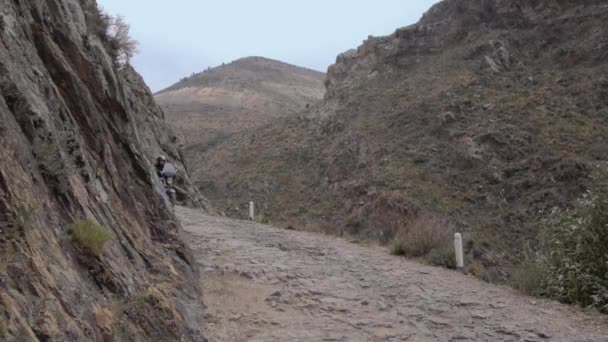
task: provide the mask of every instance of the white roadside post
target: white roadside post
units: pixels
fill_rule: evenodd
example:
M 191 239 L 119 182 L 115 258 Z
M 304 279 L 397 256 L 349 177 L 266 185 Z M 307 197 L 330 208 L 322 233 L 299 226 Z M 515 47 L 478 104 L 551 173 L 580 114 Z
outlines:
M 463 269 L 464 267 L 463 245 L 462 238 L 462 234 L 460 233 L 456 233 L 454 239 L 455 250 L 456 256 L 456 265 L 458 269 Z
M 255 205 L 253 201 L 250 201 L 249 204 L 249 220 L 254 221 L 255 219 Z

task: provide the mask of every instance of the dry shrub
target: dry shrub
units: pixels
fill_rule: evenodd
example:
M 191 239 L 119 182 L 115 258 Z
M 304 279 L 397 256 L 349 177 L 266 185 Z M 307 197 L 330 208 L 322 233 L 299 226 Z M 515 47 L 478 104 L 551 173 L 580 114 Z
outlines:
M 125 21 L 124 17 L 120 16 L 115 17 L 108 14 L 94 4 L 84 7 L 89 32 L 100 37 L 108 49 L 109 53 L 115 62 L 121 67 L 129 64 L 131 59 L 138 51 L 138 42 L 130 37 L 130 25 Z
M 523 262 L 512 270 L 510 281 L 511 286 L 525 294 L 533 296 L 538 296 L 542 295 L 544 291 L 543 287 L 543 283 L 546 276 L 546 272 L 534 258 L 526 257 Z
M 88 28 L 90 33 L 94 34 L 105 40 L 107 39 L 107 33 L 109 29 L 112 19 L 112 17 L 106 13 L 100 8 L 95 4 L 93 3 L 83 7 L 83 9 L 87 23 Z
M 109 44 L 110 44 L 112 56 L 119 66 L 129 65 L 131 59 L 138 51 L 138 42 L 130 37 L 130 26 L 121 15 L 116 17 L 111 17 L 110 25 L 107 34 Z
M 418 216 L 408 224 L 399 228 L 393 241 L 391 253 L 397 255 L 403 255 L 409 257 L 422 257 L 434 250 L 450 250 L 452 241 L 454 229 L 447 219 L 441 217 L 434 213 L 424 212 Z
M 103 252 L 105 243 L 110 240 L 111 236 L 110 232 L 104 227 L 96 224 L 87 218 L 86 220 L 80 220 L 71 225 L 69 230 L 72 240 L 76 245 L 87 253 L 93 256 L 100 256 Z

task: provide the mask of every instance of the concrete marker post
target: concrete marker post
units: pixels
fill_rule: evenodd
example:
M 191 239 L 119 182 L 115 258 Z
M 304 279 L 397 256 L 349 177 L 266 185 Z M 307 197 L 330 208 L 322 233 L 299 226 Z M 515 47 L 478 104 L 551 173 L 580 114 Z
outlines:
M 456 265 L 458 269 L 462 270 L 464 267 L 464 260 L 463 249 L 462 234 L 460 233 L 456 233 L 454 238 L 454 242 L 456 258 Z
M 250 201 L 249 204 L 249 219 L 250 221 L 254 221 L 255 219 L 255 205 L 254 201 Z

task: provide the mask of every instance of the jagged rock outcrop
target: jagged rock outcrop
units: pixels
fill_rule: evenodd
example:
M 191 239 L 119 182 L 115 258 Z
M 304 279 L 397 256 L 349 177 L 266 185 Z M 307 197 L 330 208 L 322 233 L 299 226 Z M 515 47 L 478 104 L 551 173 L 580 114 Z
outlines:
M 114 61 L 100 32 L 98 11 L 94 0 L 43 0 L 20 1 L 0 0 L 0 177 L 0 340 L 21 341 L 203 340 L 199 330 L 203 309 L 198 286 L 198 273 L 188 248 L 181 240 L 181 228 L 163 197 L 161 186 L 153 171 L 151 161 L 157 153 L 169 154 L 182 169 L 174 135 L 164 125 L 162 112 L 156 105 L 149 91 L 135 71 Z M 198 202 L 184 172 L 185 201 Z M 86 223 L 80 240 L 74 236 L 74 223 Z M 90 227 L 96 227 L 108 233 L 109 240 L 103 245 L 105 238 Z M 101 241 L 101 253 L 93 253 L 92 244 Z
M 411 56 L 421 56 L 440 53 L 448 49 L 456 49 L 463 44 L 470 44 L 487 35 L 497 37 L 487 41 L 487 45 L 477 47 L 488 55 L 473 62 L 484 64 L 495 72 L 506 71 L 519 62 L 498 37 L 514 36 L 505 30 L 519 33 L 527 31 L 553 39 L 570 38 L 590 29 L 592 35 L 582 38 L 588 40 L 597 39 L 600 27 L 594 30 L 605 9 L 605 3 L 599 0 L 582 2 L 573 0 L 538 0 L 534 1 L 516 0 L 503 0 L 467 1 L 455 0 L 441 2 L 431 8 L 417 24 L 396 30 L 394 34 L 384 37 L 370 37 L 359 47 L 339 55 L 334 65 L 330 66 L 326 83 L 328 90 L 327 97 L 332 97 L 332 90 L 342 87 L 352 86 L 354 82 L 375 77 L 380 72 L 390 72 L 391 68 L 419 62 L 411 60 Z M 564 32 L 558 24 L 567 25 L 574 21 L 582 25 L 574 32 Z M 575 54 L 584 59 L 589 51 L 572 49 L 567 55 Z M 548 39 L 542 39 L 537 42 L 540 46 L 556 43 Z M 562 50 L 562 56 L 553 55 L 556 61 L 567 61 Z M 587 45 L 586 49 L 601 49 L 603 45 L 595 46 Z M 601 55 L 593 55 L 599 61 Z
M 388 37 L 371 37 L 358 48 L 340 55 L 327 73 L 325 101 L 304 114 L 222 143 L 200 157 L 206 161 L 196 177 L 210 180 L 205 189 L 217 208 L 236 217 L 245 217 L 244 198 L 257 200 L 261 219 L 286 226 L 362 236 L 386 242 L 418 212 L 431 212 L 448 217 L 465 235 L 468 256 L 491 274 L 487 277 L 505 281 L 505 270 L 529 244 L 534 244 L 543 214 L 555 207 L 566 208 L 582 195 L 593 178 L 593 171 L 608 160 L 607 91 L 608 58 L 608 7 L 604 1 L 538 0 L 532 1 L 474 0 L 446 0 L 435 5 L 417 24 L 400 29 Z

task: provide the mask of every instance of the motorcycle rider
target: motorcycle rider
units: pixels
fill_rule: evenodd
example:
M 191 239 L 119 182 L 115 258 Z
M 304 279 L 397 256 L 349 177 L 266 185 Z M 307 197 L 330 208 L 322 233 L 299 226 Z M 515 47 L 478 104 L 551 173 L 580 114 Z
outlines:
M 158 177 L 161 177 L 162 179 L 162 172 L 166 163 L 166 157 L 163 155 L 159 155 L 157 158 L 155 163 L 154 166 L 157 172 Z
M 158 156 L 154 165 L 156 172 L 161 181 L 170 200 L 172 205 L 175 205 L 176 197 L 175 180 L 177 173 L 177 171 L 174 165 L 168 162 L 166 157 L 162 155 Z

